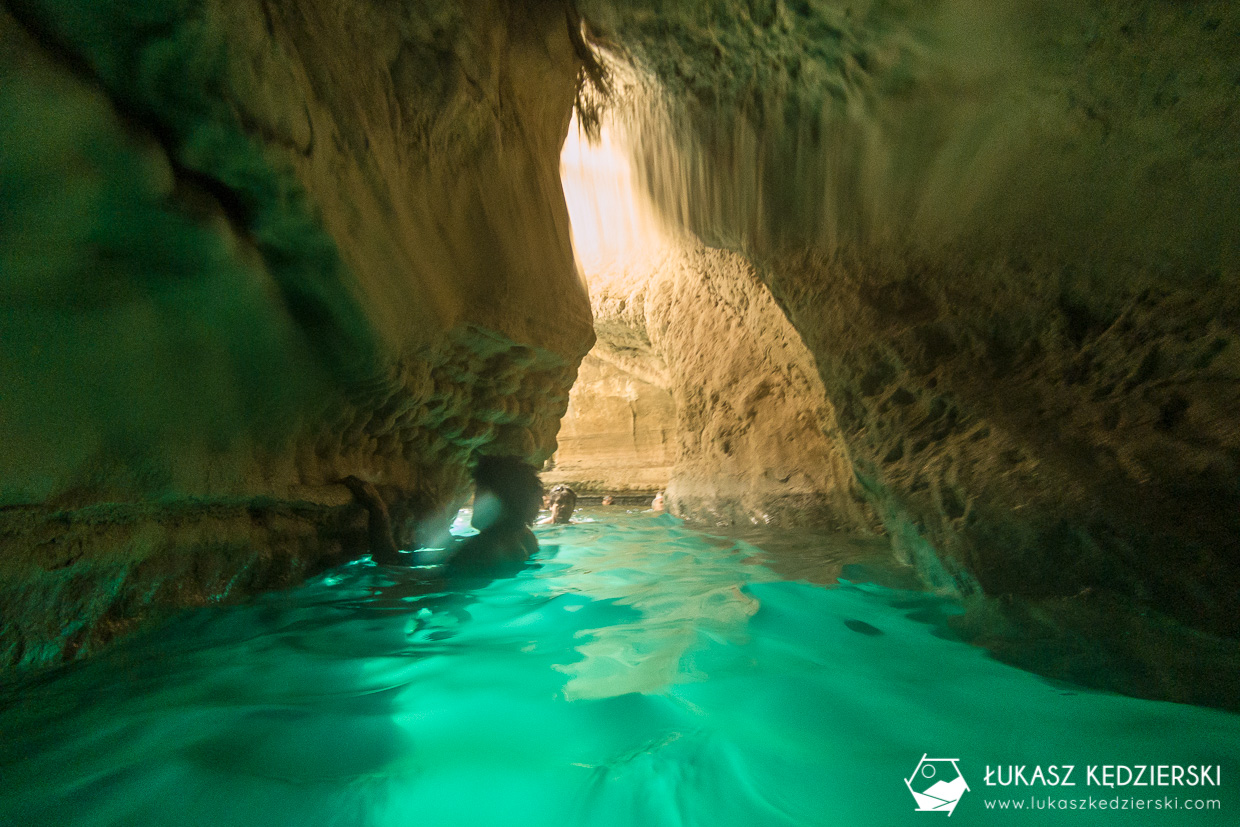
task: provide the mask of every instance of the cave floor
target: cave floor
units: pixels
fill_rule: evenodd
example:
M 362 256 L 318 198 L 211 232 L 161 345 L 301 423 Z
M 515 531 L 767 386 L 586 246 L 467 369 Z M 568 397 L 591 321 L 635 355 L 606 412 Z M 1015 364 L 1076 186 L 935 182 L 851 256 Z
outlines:
M 923 757 L 955 758 L 968 786 L 953 814 L 955 824 L 1235 824 L 1240 803 L 1240 716 L 1216 710 L 1130 698 L 1057 684 L 998 662 L 945 633 L 943 620 L 960 607 L 935 595 L 860 580 L 874 547 L 840 537 L 832 554 L 845 579 L 830 588 L 799 569 L 797 544 L 825 542 L 812 532 L 771 543 L 766 553 L 743 539 L 701 533 L 668 516 L 615 509 L 585 509 L 573 526 L 539 526 L 540 563 L 511 579 L 447 593 L 422 570 L 378 568 L 366 560 L 342 566 L 295 590 L 183 614 L 91 658 L 9 687 L 0 716 L 0 824 L 165 825 L 889 825 L 927 822 L 905 784 Z M 1090 765 L 1221 765 L 1221 786 L 1100 788 L 1086 784 Z M 988 767 L 1074 765 L 1073 787 L 1000 787 L 986 784 Z M 1125 813 L 1030 809 L 1047 795 L 1056 801 L 1132 800 Z M 1177 802 L 1179 809 L 1137 808 L 1135 799 Z M 1215 811 L 1181 809 L 1197 799 L 1220 801 Z M 1024 810 L 993 813 L 1000 800 L 1023 801 Z

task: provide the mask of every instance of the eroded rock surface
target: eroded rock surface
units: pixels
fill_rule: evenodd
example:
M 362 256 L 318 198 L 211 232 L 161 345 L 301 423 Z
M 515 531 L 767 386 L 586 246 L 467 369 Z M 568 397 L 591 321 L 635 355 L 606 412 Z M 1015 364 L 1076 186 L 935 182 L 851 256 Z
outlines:
M 644 380 L 607 360 L 607 350 L 597 347 L 582 361 L 557 440 L 558 446 L 552 466 L 541 475 L 546 485 L 569 484 L 578 495 L 606 495 L 649 496 L 666 488 L 671 477 L 676 438 L 676 412 L 671 392 L 666 387 Z
M 564 155 L 564 178 L 578 256 L 590 290 L 598 341 L 572 393 L 551 478 L 591 493 L 667 490 L 666 505 L 676 514 L 715 524 L 764 524 L 868 527 L 873 519 L 863 505 L 812 356 L 745 258 L 734 252 L 712 249 L 661 222 L 636 186 L 622 140 L 624 123 L 609 120 L 598 142 L 575 141 L 572 131 Z
M 4 208 L 0 383 L 0 531 L 4 536 L 0 663 L 37 664 L 87 650 L 158 606 L 185 605 L 287 581 L 364 549 L 361 514 L 337 480 L 351 473 L 376 482 L 407 538 L 426 517 L 462 493 L 468 461 L 478 452 L 519 455 L 537 463 L 550 455 L 578 362 L 592 342 L 588 301 L 575 273 L 557 165 L 582 67 L 570 13 L 564 4 L 375 4 L 363 2 L 14 2 L 0 6 L 0 192 Z
M 649 322 L 668 362 L 678 417 L 679 452 L 667 496 L 673 512 L 708 522 L 868 527 L 870 518 L 858 495 L 850 464 L 810 353 L 745 260 L 732 252 L 697 248 L 671 258 L 662 278 L 653 282 L 646 303 Z
M 963 591 L 1087 604 L 1101 592 L 1227 636 L 1240 634 L 1240 419 L 1240 363 L 1236 303 L 1240 266 L 1240 112 L 1235 93 L 1240 17 L 1231 3 L 979 3 L 959 1 L 931 4 L 814 2 L 806 3 L 584 5 L 597 32 L 655 78 L 643 92 L 623 100 L 639 177 L 666 214 L 712 245 L 740 251 L 751 261 L 811 351 L 853 467 L 898 549 L 934 584 Z

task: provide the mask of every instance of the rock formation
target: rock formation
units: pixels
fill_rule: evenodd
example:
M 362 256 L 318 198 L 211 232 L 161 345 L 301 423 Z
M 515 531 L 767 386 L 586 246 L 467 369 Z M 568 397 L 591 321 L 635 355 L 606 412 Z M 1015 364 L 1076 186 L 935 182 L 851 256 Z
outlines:
M 597 347 L 582 360 L 557 440 L 558 449 L 542 479 L 548 484 L 567 483 L 578 495 L 598 495 L 613 494 L 648 497 L 666 488 L 671 477 L 677 430 L 675 408 L 671 392 L 664 386 L 646 381 L 607 360 L 605 350 Z
M 0 195 L 4 208 L 0 383 L 0 534 L 4 539 L 0 664 L 40 664 L 89 649 L 161 606 L 192 604 L 284 583 L 364 549 L 362 514 L 337 480 L 353 473 L 376 484 L 408 538 L 419 522 L 464 493 L 467 463 L 478 453 L 514 454 L 539 463 L 550 454 L 578 362 L 592 342 L 588 302 L 575 273 L 558 165 L 583 63 L 579 33 L 565 4 L 486 2 L 467 10 L 448 2 L 395 5 L 360 2 L 155 2 L 11 0 L 0 6 Z
M 572 392 L 551 480 L 567 482 L 583 492 L 648 493 L 667 488 L 667 502 L 675 513 L 709 523 L 844 526 L 868 525 L 873 520 L 861 500 L 812 356 L 747 261 L 737 253 L 705 247 L 701 241 L 663 224 L 634 184 L 630 160 L 625 151 L 623 122 L 608 116 L 598 141 L 591 145 L 571 129 L 564 156 L 564 179 L 578 256 L 590 291 L 598 340 Z
M 1049 602 L 1122 600 L 1141 612 L 1163 612 L 1211 632 L 1240 635 L 1240 521 L 1237 306 L 1240 246 L 1240 108 L 1236 103 L 1238 14 L 1229 3 L 944 2 L 935 4 L 814 2 L 612 4 L 601 0 L 582 4 L 599 42 L 647 76 L 619 103 L 640 180 L 667 217 L 711 245 L 739 252 L 752 263 L 812 354 L 857 479 L 902 556 L 940 587 Z

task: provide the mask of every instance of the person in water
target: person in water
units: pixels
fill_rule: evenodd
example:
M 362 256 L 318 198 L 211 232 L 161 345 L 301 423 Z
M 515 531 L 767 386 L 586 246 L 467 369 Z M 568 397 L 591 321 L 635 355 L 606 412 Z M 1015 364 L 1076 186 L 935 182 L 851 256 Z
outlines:
M 549 522 L 559 524 L 565 524 L 569 523 L 577 501 L 577 495 L 570 487 L 561 484 L 554 487 L 549 493 L 548 502 L 551 513 Z
M 609 506 L 614 504 L 614 497 L 611 495 L 607 495 L 603 497 L 601 504 L 604 506 Z
M 538 543 L 529 527 L 536 520 L 543 493 L 542 485 L 534 468 L 515 457 L 481 457 L 474 470 L 475 498 L 471 523 L 479 534 L 459 541 L 452 550 L 446 564 L 447 573 L 471 576 L 493 576 L 516 571 L 538 550 Z M 399 565 L 403 559 L 393 532 L 390 513 L 374 485 L 355 476 L 350 476 L 340 480 L 368 512 L 368 539 L 373 560 L 382 565 Z
M 517 572 L 538 549 L 538 542 L 530 528 L 537 518 L 543 496 L 543 486 L 535 469 L 517 457 L 481 457 L 474 471 L 475 495 L 471 525 L 480 532 L 459 542 L 447 561 L 448 573 L 470 576 L 496 576 Z
M 651 508 L 657 512 L 661 512 L 665 510 L 664 495 L 663 491 L 657 492 L 652 501 Z

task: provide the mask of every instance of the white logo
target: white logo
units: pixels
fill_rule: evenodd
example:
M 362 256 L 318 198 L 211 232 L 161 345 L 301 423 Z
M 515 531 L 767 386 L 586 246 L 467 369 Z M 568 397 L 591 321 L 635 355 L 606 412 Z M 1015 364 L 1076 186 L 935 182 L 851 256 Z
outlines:
M 945 812 L 950 816 L 964 792 L 970 789 L 959 769 L 958 764 L 959 759 L 951 758 L 930 758 L 924 753 L 922 758 L 911 776 L 905 782 L 918 805 L 915 811 L 938 812 Z

